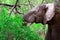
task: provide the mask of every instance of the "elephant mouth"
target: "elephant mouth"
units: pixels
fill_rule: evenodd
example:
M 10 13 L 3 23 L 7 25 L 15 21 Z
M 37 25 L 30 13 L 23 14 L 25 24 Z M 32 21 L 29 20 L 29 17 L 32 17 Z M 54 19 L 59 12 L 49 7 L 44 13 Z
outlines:
M 33 23 L 24 21 L 23 24 L 23 25 L 27 26 L 31 26 L 31 24 Z
M 41 17 L 34 17 L 36 18 L 32 21 L 27 19 L 28 20 L 24 20 L 23 25 L 29 26 L 34 23 L 42 23 L 44 25 L 43 19 L 45 18 Z

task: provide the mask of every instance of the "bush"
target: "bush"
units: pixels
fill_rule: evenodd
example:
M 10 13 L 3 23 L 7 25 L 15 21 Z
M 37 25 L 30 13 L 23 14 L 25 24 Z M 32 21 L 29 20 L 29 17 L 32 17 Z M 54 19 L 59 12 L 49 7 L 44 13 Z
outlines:
M 16 15 L 15 17 L 13 14 L 10 16 L 8 14 L 8 10 L 4 7 L 2 7 L 0 14 L 0 40 L 39 40 L 39 38 L 35 32 L 31 31 L 29 27 L 22 25 L 23 21 L 23 18 L 22 20 L 21 16 Z

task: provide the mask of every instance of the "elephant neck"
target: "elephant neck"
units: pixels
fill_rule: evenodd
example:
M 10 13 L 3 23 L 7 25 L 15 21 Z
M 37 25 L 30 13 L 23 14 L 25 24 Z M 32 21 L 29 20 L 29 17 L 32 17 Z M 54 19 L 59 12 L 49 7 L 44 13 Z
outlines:
M 56 27 L 60 28 L 60 12 L 56 12 L 55 10 L 55 14 L 53 18 L 51 18 L 53 19 L 47 22 L 48 25 L 52 25 L 53 27 L 58 28 Z

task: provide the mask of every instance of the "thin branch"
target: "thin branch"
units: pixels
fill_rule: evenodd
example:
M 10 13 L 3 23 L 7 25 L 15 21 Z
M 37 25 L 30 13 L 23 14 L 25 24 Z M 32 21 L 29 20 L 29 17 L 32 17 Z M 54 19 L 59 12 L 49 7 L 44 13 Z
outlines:
M 12 7 L 12 8 L 11 11 L 9 12 L 14 11 L 12 9 L 15 8 L 13 6 L 15 5 L 13 5 L 1 3 L 0 4 L 1 5 L 9 7 Z M 24 13 L 22 13 L 18 12 L 17 8 L 15 9 L 16 11 L 16 13 L 24 15 Z M 28 4 L 19 4 L 21 5 L 28 6 Z M 22 6 L 17 5 L 16 6 L 20 8 Z M 11 14 L 10 13 L 10 15 L 11 15 Z
M 21 4 L 19 5 L 29 6 L 29 4 Z
M 41 4 L 44 4 L 45 0 L 42 0 Z
M 32 9 L 32 3 L 31 5 L 30 0 L 28 0 L 30 6 Z
M 6 40 L 10 40 L 11 39 L 11 35 L 9 29 L 7 32 Z
M 1 5 L 11 7 L 15 6 L 13 5 L 1 3 L 0 4 Z M 22 6 L 16 5 L 19 7 L 20 7 Z
M 13 11 L 15 7 L 16 8 L 18 1 L 19 0 L 16 0 L 16 3 L 15 4 L 11 9 L 9 14 L 10 16 Z
M 16 13 L 24 15 L 24 13 L 22 13 L 18 12 L 17 7 L 16 9 L 15 7 Z

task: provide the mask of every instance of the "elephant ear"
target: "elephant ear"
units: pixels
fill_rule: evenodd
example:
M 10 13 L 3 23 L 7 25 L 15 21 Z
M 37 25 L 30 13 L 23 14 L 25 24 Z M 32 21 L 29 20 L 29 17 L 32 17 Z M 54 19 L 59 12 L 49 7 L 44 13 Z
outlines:
M 51 20 L 54 16 L 55 15 L 54 11 L 55 11 L 54 7 L 54 3 L 48 3 L 50 4 L 46 4 L 46 6 L 48 9 L 47 10 L 44 18 L 45 18 L 44 22 L 46 23 L 46 22 Z

